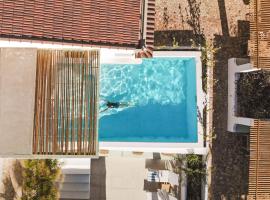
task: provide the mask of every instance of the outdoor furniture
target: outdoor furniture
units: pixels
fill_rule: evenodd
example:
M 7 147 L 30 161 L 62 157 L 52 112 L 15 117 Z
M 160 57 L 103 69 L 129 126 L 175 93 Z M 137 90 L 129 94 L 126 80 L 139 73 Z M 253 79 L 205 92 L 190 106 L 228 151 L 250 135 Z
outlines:
M 147 180 L 149 181 L 156 182 L 169 183 L 173 186 L 178 186 L 179 184 L 179 175 L 173 172 L 166 170 L 150 170 L 148 171 Z
M 166 162 L 165 160 L 155 159 L 146 159 L 145 166 L 145 168 L 155 170 L 165 170 L 166 168 Z
M 144 180 L 144 191 L 151 192 L 157 192 L 160 188 L 161 190 L 161 184 L 160 182 L 156 182 Z
M 161 190 L 163 190 L 169 193 L 171 190 L 171 185 L 166 183 L 162 183 L 164 184 L 161 184 Z
M 150 170 L 152 171 L 148 171 L 147 180 L 150 182 L 161 182 L 160 179 L 158 171 Z

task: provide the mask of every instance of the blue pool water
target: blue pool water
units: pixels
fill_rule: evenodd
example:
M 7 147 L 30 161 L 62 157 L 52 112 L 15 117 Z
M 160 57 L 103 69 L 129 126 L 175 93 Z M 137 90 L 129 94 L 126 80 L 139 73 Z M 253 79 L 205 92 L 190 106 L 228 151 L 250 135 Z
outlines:
M 197 114 L 196 91 L 196 66 L 195 59 L 191 58 L 154 58 L 143 60 L 142 64 L 101 64 L 100 92 L 99 139 L 100 141 L 121 142 L 197 142 Z M 120 102 L 130 105 L 127 107 L 106 110 L 106 100 L 113 102 Z

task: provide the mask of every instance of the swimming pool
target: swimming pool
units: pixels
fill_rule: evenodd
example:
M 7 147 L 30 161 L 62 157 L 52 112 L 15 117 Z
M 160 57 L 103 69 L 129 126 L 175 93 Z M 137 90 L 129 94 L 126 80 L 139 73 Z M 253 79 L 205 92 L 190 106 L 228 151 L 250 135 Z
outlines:
M 141 64 L 102 64 L 100 76 L 100 100 L 99 141 L 112 142 L 150 142 L 173 143 L 194 143 L 198 142 L 197 121 L 196 75 L 196 63 L 194 58 L 160 57 L 149 59 L 143 59 Z M 106 101 L 117 102 L 121 102 L 130 105 L 126 107 L 106 110 Z

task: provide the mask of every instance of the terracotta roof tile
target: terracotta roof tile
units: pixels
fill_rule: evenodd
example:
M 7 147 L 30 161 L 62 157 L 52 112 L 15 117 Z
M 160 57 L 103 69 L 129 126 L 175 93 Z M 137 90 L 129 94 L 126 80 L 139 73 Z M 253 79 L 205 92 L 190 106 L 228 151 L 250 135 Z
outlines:
M 136 47 L 139 45 L 141 24 L 140 18 L 141 14 L 141 0 L 65 0 L 61 1 L 53 0 L 17 0 L 15 1 L 0 1 L 0 37 L 44 40 L 90 44 L 93 45 L 119 46 L 128 47 Z

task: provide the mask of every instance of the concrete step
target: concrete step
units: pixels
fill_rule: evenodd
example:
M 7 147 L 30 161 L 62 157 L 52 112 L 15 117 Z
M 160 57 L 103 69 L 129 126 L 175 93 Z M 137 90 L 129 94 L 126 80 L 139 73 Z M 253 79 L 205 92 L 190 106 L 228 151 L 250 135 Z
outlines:
M 89 199 L 90 197 L 90 192 L 77 192 L 71 191 L 73 192 L 61 192 L 60 197 L 60 199 L 73 199 L 71 200 L 76 199 Z
M 60 191 L 61 193 L 66 192 L 76 191 L 77 192 L 89 192 L 90 190 L 90 183 L 62 183 L 60 186 Z
M 151 3 L 148 3 L 148 9 L 152 9 L 151 10 L 155 9 L 155 4 Z
M 150 15 L 155 15 L 155 9 L 153 8 L 148 8 L 147 14 Z
M 155 22 L 153 21 L 148 21 L 147 24 L 147 26 L 155 27 Z
M 147 31 L 151 31 L 153 34 L 155 30 L 155 26 L 151 26 L 147 25 Z
M 149 30 L 149 31 L 146 32 L 146 36 L 148 37 L 152 37 L 153 39 L 154 35 L 154 32 Z
M 63 182 L 64 182 L 71 183 L 69 182 L 78 183 L 89 183 L 90 177 L 90 175 L 80 174 L 67 174 L 63 176 Z
M 82 174 L 89 175 L 91 171 L 90 168 L 62 168 L 62 174 Z
M 91 159 L 85 158 L 70 158 L 66 159 L 61 159 L 62 164 L 63 162 L 63 167 L 66 168 L 75 166 L 85 168 L 90 168 L 91 163 Z

